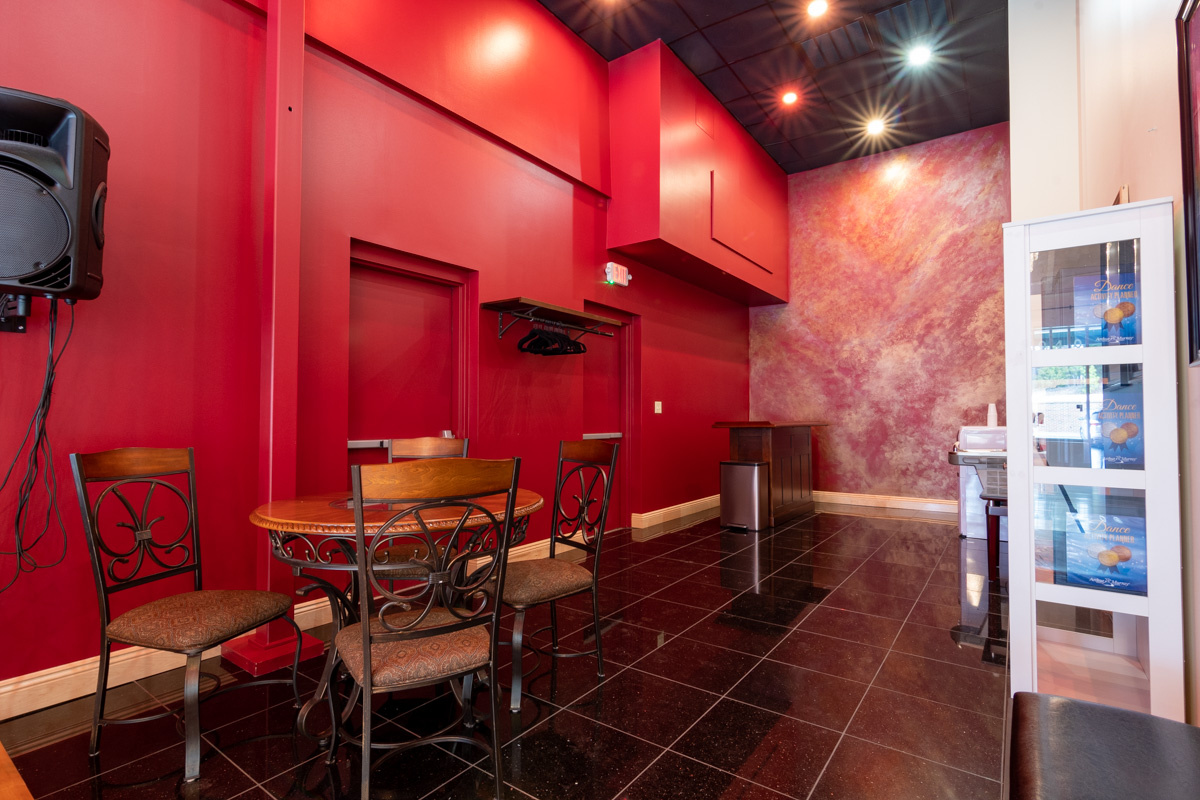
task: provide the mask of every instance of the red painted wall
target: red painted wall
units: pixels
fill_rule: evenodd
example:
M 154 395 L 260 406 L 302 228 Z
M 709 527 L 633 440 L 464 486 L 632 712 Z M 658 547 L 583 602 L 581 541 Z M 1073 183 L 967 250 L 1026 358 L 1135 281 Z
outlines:
M 816 431 L 815 489 L 827 491 L 956 500 L 958 472 L 945 457 L 963 425 L 985 425 L 987 403 L 998 403 L 1003 424 L 1004 376 L 1003 252 L 1000 225 L 1010 219 L 1008 125 L 1004 123 L 789 177 L 792 304 L 751 310 L 751 409 L 754 416 L 782 419 L 822 419 L 831 424 Z
M 755 304 L 787 301 L 787 176 L 688 69 L 660 40 L 614 61 L 611 66 L 613 170 L 613 198 L 608 230 L 609 246 L 718 292 Z
M 713 414 L 720 408 L 736 415 L 731 419 L 748 418 L 749 372 L 747 352 L 749 334 L 747 313 L 729 314 L 730 300 L 629 261 L 634 278 L 629 288 L 597 287 L 591 299 L 641 316 L 641 399 L 637 410 L 643 457 L 635 471 L 641 475 L 640 496 L 634 487 L 634 512 L 663 508 L 719 493 L 719 461 L 729 459 L 728 431 L 712 429 L 713 422 L 727 417 Z M 653 413 L 655 400 L 663 401 L 663 414 Z
M 261 241 L 263 19 L 230 2 L 49 1 L 5 4 L 0 32 L 0 81 L 9 86 L 68 99 L 95 116 L 112 140 L 101 298 L 77 304 L 75 332 L 60 366 L 49 423 L 61 509 L 70 542 L 64 564 L 24 576 L 0 597 L 0 634 L 8 644 L 0 661 L 0 679 L 80 659 L 98 652 L 98 612 L 67 454 L 130 445 L 195 447 L 198 472 L 199 509 L 208 588 L 253 586 L 255 561 L 250 554 L 261 542 L 246 516 L 256 504 L 259 367 L 259 265 Z M 37 396 L 44 370 L 47 301 L 38 299 L 28 335 L 1 334 L 0 453 L 6 462 L 14 455 Z M 14 498 L 11 486 L 0 498 L 0 548 L 10 549 Z M 0 566 L 9 576 L 13 558 L 0 555 Z
M 349 407 L 347 425 L 347 439 L 398 438 L 436 436 L 441 430 L 454 430 L 453 403 L 454 381 L 454 332 L 451 287 L 381 269 L 354 264 L 350 272 L 349 347 Z
M 524 295 L 577 309 L 591 299 L 643 316 L 643 406 L 662 398 L 668 411 L 643 428 L 643 463 L 647 480 L 637 513 L 717 493 L 716 464 L 723 456 L 723 439 L 707 430 L 722 409 L 743 414 L 748 402 L 747 323 L 745 307 L 629 261 L 637 275 L 628 290 L 602 283 L 606 199 L 543 168 L 505 147 L 485 141 L 468 129 L 336 59 L 313 51 L 306 62 L 304 236 L 301 350 L 300 452 L 314 455 L 299 464 L 300 491 L 316 491 L 344 480 L 344 444 L 326 435 L 323 420 L 346 418 L 346 318 L 323 311 L 347 308 L 348 241 L 352 238 L 477 271 L 480 301 Z M 523 322 L 498 340 L 494 312 L 482 311 L 477 344 L 478 383 L 469 430 L 473 455 L 485 457 L 523 456 L 522 483 L 546 495 L 552 490 L 558 441 L 584 434 L 584 357 L 543 358 L 517 352 L 517 342 L 527 329 Z M 693 474 L 680 464 L 712 462 L 711 474 Z M 534 539 L 543 535 L 544 518 L 533 520 Z M 394 143 L 403 141 L 406 157 L 398 156 Z M 698 385 L 715 387 L 698 394 Z
M 397 80 L 408 90 L 456 114 L 472 124 L 600 192 L 608 192 L 607 63 L 575 35 L 564 35 L 564 26 L 540 4 L 521 0 L 454 0 L 452 10 L 444 3 L 421 0 L 307 0 L 305 7 L 306 33 L 334 50 L 387 77 Z
M 97 652 L 95 601 L 66 454 L 126 445 L 196 446 L 207 587 L 254 586 L 257 554 L 266 540 L 246 519 L 258 501 L 265 24 L 261 14 L 233 0 L 48 0 L 6 8 L 0 35 L 0 76 L 6 85 L 69 99 L 95 115 L 112 139 L 104 293 L 78 306 L 75 336 L 60 369 L 51 424 L 61 504 L 71 542 L 65 563 L 22 578 L 0 597 L 0 635 L 23 644 L 0 659 L 0 680 L 91 656 Z M 470 105 L 488 92 L 449 85 L 435 104 L 424 60 L 373 62 L 368 72 L 355 65 L 373 52 L 449 48 L 465 58 L 473 46 L 451 23 L 462 4 L 419 2 L 422 24 L 344 33 L 358 50 L 347 59 L 315 45 L 305 55 L 297 469 L 301 493 L 347 486 L 351 238 L 461 268 L 475 301 L 522 295 L 581 309 L 589 299 L 635 314 L 640 337 L 639 458 L 630 470 L 641 477 L 631 511 L 643 512 L 714 494 L 726 443 L 710 422 L 748 413 L 748 322 L 745 306 L 630 261 L 636 280 L 628 290 L 602 285 L 608 200 L 604 195 L 608 130 L 604 63 L 534 2 L 475 3 L 503 11 L 528 34 L 537 67 L 583 97 L 569 127 L 548 111 L 558 99 L 483 111 Z M 467 433 L 475 456 L 523 456 L 523 485 L 549 494 L 558 441 L 583 434 L 584 364 L 575 358 L 540 358 L 515 351 L 524 323 L 498 341 L 495 313 L 475 311 L 470 337 Z M 38 300 L 28 336 L 0 336 L 5 375 L 0 387 L 0 453 L 11 458 L 35 399 L 45 357 L 45 302 Z M 310 0 L 314 25 L 341 7 Z M 545 535 L 548 513 L 536 517 L 530 541 Z M 511 100 L 525 84 L 503 76 Z M 11 494 L 0 499 L 0 520 L 11 514 Z M 654 399 L 663 400 L 666 414 L 649 413 Z

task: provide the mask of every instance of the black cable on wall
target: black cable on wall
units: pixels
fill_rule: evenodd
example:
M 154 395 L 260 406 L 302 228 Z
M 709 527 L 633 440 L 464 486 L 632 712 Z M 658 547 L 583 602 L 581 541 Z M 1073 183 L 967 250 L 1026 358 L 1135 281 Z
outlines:
M 49 342 L 44 380 L 39 400 L 21 443 L 0 483 L 0 497 L 7 487 L 21 458 L 25 453 L 25 470 L 17 488 L 16 508 L 13 520 L 13 541 L 11 546 L 0 546 L 0 556 L 14 556 L 10 575 L 7 558 L 0 560 L 3 570 L 0 574 L 0 593 L 11 587 L 22 573 L 55 566 L 64 560 L 66 552 L 66 531 L 57 502 L 57 482 L 48 430 L 48 423 L 57 366 L 70 341 L 74 325 L 74 305 L 70 304 L 70 323 L 61 347 L 57 347 L 58 299 L 51 297 L 49 315 Z M 55 520 L 62 538 L 60 547 L 55 549 L 56 556 L 51 561 L 40 561 L 32 552 L 50 531 Z M 44 516 L 35 518 L 34 501 L 40 485 L 47 500 Z M 0 543 L 8 537 L 0 535 Z

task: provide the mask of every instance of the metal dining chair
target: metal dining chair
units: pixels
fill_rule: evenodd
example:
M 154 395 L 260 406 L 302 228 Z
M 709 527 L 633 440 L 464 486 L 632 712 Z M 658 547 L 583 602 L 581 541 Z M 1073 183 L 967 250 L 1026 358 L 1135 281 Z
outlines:
M 524 620 L 527 609 L 549 603 L 551 616 L 552 658 L 596 655 L 598 678 L 604 677 L 598 590 L 598 567 L 619 445 L 601 440 L 561 441 L 555 488 L 549 558 L 515 561 L 510 567 L 502 595 L 503 604 L 515 609 L 512 638 L 512 680 L 510 711 L 520 711 L 523 677 L 522 648 L 545 652 L 524 642 Z M 591 591 L 595 634 L 595 648 L 582 653 L 559 653 L 556 601 Z M 558 547 L 576 548 L 591 556 L 591 568 L 555 556 Z
M 114 642 L 186 655 L 184 678 L 185 783 L 199 778 L 200 749 L 199 698 L 200 663 L 203 652 L 277 619 L 284 619 L 295 629 L 297 641 L 291 680 L 265 680 L 236 684 L 222 691 L 266 684 L 291 683 L 298 707 L 296 675 L 301 649 L 300 631 L 288 614 L 292 601 L 288 595 L 260 590 L 203 590 L 196 500 L 194 457 L 192 449 L 127 448 L 70 456 L 92 564 L 100 615 L 100 658 L 89 754 L 98 755 L 102 726 L 147 721 L 173 714 L 173 710 L 138 718 L 115 719 L 104 716 L 111 648 Z M 122 592 L 177 577 L 191 576 L 192 591 L 170 593 L 114 615 L 112 599 Z
M 469 438 L 418 437 L 405 439 L 392 439 L 389 446 L 388 462 L 468 457 Z M 419 568 L 404 565 L 409 564 L 422 553 L 398 548 L 394 550 L 386 549 L 377 553 L 377 567 L 381 577 L 392 581 L 403 580 L 410 577 L 420 577 Z
M 475 744 L 492 756 L 496 798 L 501 798 L 502 786 L 495 672 L 501 604 L 495 601 L 495 585 L 503 591 L 519 471 L 520 460 L 446 459 L 351 467 L 355 515 L 356 576 L 360 621 L 340 630 L 333 642 L 344 669 L 363 691 L 361 734 L 340 731 L 341 738 L 361 745 L 361 798 L 369 797 L 372 749 L 401 750 L 425 744 L 458 743 Z M 446 683 L 461 679 L 463 716 L 438 732 L 413 740 L 385 744 L 372 741 L 372 695 Z M 490 743 L 476 739 L 473 711 L 476 675 L 487 685 L 491 706 Z M 411 552 L 410 577 L 397 589 L 375 565 L 379 553 Z M 398 509 L 369 536 L 365 530 L 363 507 L 383 503 Z M 333 690 L 329 694 L 331 719 L 341 719 Z M 333 763 L 340 732 L 334 728 L 328 760 Z

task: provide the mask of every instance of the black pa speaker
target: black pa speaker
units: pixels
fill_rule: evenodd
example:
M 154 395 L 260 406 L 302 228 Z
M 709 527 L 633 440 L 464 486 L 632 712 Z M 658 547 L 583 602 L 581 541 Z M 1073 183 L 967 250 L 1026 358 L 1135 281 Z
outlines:
M 106 132 L 85 111 L 65 101 L 0 87 L 0 293 L 93 300 L 101 291 L 107 166 L 110 146 Z

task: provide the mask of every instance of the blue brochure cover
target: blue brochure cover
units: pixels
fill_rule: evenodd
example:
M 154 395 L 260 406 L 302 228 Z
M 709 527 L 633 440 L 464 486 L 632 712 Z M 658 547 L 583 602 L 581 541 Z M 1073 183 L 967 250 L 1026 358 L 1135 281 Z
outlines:
M 1066 583 L 1100 589 L 1145 595 L 1147 590 L 1145 519 L 1137 516 L 1080 512 L 1076 514 L 1070 514 L 1066 534 Z
M 1073 281 L 1074 325 L 1086 328 L 1086 332 L 1076 334 L 1076 341 L 1083 337 L 1083 346 L 1104 346 L 1138 344 L 1141 340 L 1139 281 L 1134 273 L 1122 273 L 1113 279 L 1091 276 L 1075 277 Z
M 1127 384 L 1110 384 L 1103 387 L 1102 405 L 1095 416 L 1099 425 L 1100 444 L 1103 452 L 1103 467 L 1111 469 L 1145 469 L 1143 401 L 1142 383 L 1138 381 Z

